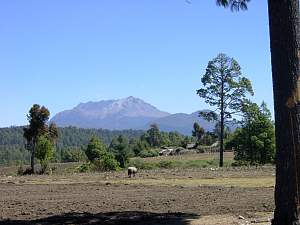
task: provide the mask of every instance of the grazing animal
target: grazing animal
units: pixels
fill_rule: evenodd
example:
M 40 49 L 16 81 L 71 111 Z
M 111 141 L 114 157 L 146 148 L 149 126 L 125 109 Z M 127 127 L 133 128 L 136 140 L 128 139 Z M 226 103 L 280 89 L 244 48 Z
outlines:
M 135 167 L 128 167 L 128 177 L 131 178 L 132 176 L 135 177 L 135 175 L 137 172 L 137 168 Z

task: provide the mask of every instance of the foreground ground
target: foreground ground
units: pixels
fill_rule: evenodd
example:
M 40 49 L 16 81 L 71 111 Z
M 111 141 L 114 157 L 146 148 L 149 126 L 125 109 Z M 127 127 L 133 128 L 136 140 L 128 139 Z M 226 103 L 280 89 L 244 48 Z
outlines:
M 274 167 L 264 167 L 262 168 L 231 168 L 217 169 L 211 168 L 176 170 L 177 169 L 142 171 L 133 179 L 128 179 L 125 172 L 87 174 L 78 174 L 43 176 L 26 176 L 20 177 L 14 176 L 0 175 L 0 224 L 193 224 L 221 225 L 248 224 L 267 224 L 273 210 L 274 172 Z

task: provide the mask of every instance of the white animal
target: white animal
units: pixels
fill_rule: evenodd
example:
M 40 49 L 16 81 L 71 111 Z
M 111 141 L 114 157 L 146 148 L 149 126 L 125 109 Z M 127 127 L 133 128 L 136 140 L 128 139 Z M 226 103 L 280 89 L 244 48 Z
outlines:
M 132 176 L 135 177 L 135 175 L 137 172 L 137 168 L 135 167 L 128 167 L 128 177 L 131 178 Z

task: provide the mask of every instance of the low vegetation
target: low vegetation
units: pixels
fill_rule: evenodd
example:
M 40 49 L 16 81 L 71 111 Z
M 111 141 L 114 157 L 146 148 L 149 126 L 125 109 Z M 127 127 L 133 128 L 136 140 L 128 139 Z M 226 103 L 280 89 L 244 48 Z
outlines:
M 219 160 L 217 159 L 192 159 L 184 160 L 179 158 L 177 159 L 165 159 L 152 161 L 148 161 L 141 158 L 135 158 L 130 160 L 130 165 L 132 165 L 138 168 L 143 169 L 169 169 L 180 168 L 184 169 L 193 168 L 213 168 L 211 169 L 218 167 Z M 233 162 L 233 160 L 226 160 L 224 163 L 225 166 L 231 166 Z

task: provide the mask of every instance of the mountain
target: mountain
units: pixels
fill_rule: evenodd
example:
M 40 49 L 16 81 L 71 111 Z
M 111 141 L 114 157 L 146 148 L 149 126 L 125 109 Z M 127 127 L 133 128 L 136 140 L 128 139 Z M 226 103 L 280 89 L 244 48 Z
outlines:
M 165 117 L 170 115 L 169 113 L 161 111 L 149 104 L 140 99 L 131 96 L 123 99 L 115 100 L 109 100 L 94 102 L 81 103 L 74 108 L 73 109 L 64 111 L 57 114 L 50 120 L 58 125 L 57 126 L 63 127 L 72 126 L 83 128 L 100 128 L 113 130 L 134 129 L 139 129 L 150 122 L 159 118 Z
M 192 133 L 194 123 L 197 122 L 206 130 L 204 131 L 211 131 L 213 130 L 215 126 L 215 122 L 210 122 L 200 117 L 199 116 L 199 111 L 191 114 L 180 113 L 174 114 L 161 118 L 152 121 L 144 128 L 149 127 L 149 126 L 152 122 L 153 123 L 157 124 L 160 129 L 167 132 L 172 131 L 177 131 L 183 134 L 187 135 L 191 135 Z
M 65 127 L 72 126 L 82 128 L 99 128 L 113 130 L 135 129 L 138 130 L 147 130 L 151 124 L 156 123 L 162 131 L 176 131 L 186 135 L 191 135 L 194 123 L 198 122 L 205 130 L 210 131 L 214 128 L 215 123 L 206 121 L 198 116 L 200 112 L 196 112 L 191 114 L 180 113 L 172 114 L 162 111 L 138 98 L 137 98 L 131 96 L 127 98 L 116 100 L 109 100 L 94 102 L 81 103 L 74 108 L 70 110 L 63 111 L 55 115 L 50 122 L 55 122 L 60 127 Z

